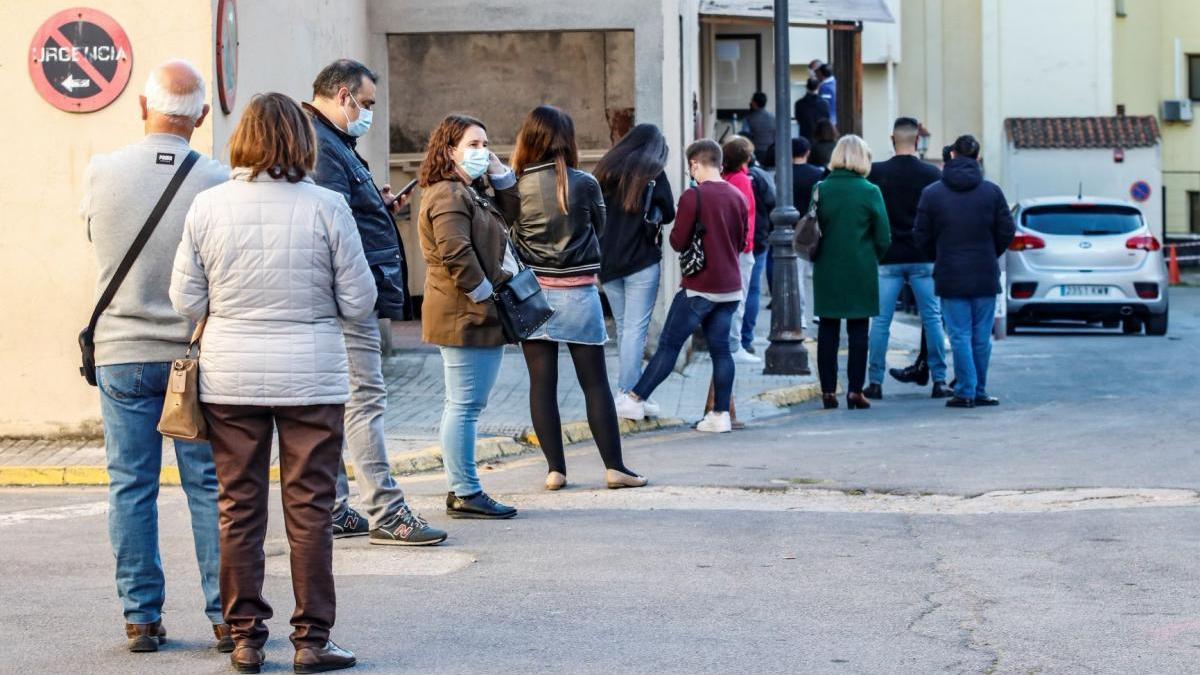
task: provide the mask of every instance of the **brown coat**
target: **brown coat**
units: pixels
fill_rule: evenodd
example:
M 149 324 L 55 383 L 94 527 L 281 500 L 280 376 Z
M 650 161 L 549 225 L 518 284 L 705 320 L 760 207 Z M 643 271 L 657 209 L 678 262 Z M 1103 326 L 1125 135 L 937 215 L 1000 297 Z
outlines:
M 505 340 L 493 302 L 489 299 L 477 304 L 466 295 L 486 279 L 495 287 L 512 277 L 501 268 L 507 240 L 507 223 L 514 221 L 521 205 L 516 186 L 496 191 L 494 199 L 458 181 L 441 181 L 422 190 L 418 229 L 423 257 L 428 267 L 422 309 L 422 340 L 435 345 L 480 347 L 505 345 Z

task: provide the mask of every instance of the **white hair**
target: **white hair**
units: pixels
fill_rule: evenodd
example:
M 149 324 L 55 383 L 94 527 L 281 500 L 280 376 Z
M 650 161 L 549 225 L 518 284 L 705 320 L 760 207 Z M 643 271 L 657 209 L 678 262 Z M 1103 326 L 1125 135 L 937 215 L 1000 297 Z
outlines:
M 147 103 L 147 108 L 164 115 L 195 120 L 201 116 L 206 102 L 205 85 L 202 75 L 192 64 L 182 60 L 173 60 L 160 65 L 151 72 L 145 84 L 144 93 Z M 187 76 L 183 78 L 184 73 L 179 71 L 187 71 Z

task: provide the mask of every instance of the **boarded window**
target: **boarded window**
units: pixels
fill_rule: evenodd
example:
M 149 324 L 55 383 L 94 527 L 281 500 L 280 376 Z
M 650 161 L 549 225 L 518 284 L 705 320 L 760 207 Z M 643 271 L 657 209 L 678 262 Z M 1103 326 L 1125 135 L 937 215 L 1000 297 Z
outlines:
M 1194 101 L 1200 101 L 1200 55 L 1187 55 L 1188 65 L 1189 89 L 1189 98 Z
M 1189 215 L 1189 229 L 1192 234 L 1200 234 L 1200 191 L 1188 191 Z

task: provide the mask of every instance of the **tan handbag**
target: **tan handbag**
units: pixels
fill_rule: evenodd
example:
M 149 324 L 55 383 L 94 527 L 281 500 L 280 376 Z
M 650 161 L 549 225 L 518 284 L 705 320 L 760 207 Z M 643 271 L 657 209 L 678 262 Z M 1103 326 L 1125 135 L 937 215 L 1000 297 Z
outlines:
M 157 429 L 163 436 L 186 441 L 207 441 L 207 425 L 203 416 L 199 396 L 199 344 L 207 319 L 203 319 L 197 325 L 192 335 L 184 357 L 173 361 L 169 375 L 162 413 Z

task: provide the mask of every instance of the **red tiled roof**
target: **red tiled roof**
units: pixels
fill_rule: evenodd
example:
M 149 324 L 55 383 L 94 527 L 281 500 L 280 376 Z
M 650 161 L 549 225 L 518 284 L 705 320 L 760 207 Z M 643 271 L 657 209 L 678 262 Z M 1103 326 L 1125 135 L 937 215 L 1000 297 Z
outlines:
M 1155 116 L 1112 116 L 1102 117 L 1007 118 L 1004 124 L 1007 137 L 1017 149 L 1050 148 L 1079 149 L 1100 148 L 1126 148 L 1147 147 L 1157 145 L 1160 136 Z

